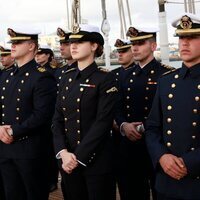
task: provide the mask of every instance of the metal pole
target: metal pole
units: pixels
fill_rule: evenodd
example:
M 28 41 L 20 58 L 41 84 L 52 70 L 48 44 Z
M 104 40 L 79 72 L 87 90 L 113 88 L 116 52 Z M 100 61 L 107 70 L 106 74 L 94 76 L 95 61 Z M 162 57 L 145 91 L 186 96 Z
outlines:
M 197 13 L 196 12 L 195 7 L 195 0 L 192 0 L 192 6 L 193 14 Z
M 105 45 L 104 44 L 105 54 L 105 64 L 107 69 L 110 69 L 110 52 L 109 37 L 110 27 L 109 23 L 107 19 L 106 12 L 106 7 L 105 0 L 101 0 L 102 2 L 102 9 L 103 17 L 102 15 L 103 19 L 101 29 L 104 35 Z
M 192 12 L 191 0 L 188 0 L 189 13 L 193 13 Z
M 184 0 L 184 2 L 185 12 L 187 12 L 187 0 Z
M 165 6 L 164 8 L 165 1 L 163 0 L 158 0 L 159 8 L 159 20 L 160 36 L 160 45 L 161 57 L 161 61 L 166 64 L 169 64 L 169 49 L 168 34 L 167 29 L 168 31 L 167 27 L 166 18 Z
M 66 0 L 67 14 L 67 29 L 70 30 L 70 26 L 69 15 L 69 11 L 68 0 Z
M 120 18 L 120 38 L 124 38 L 124 30 L 122 18 L 121 4 L 121 0 L 118 0 L 119 16 Z
M 132 25 L 132 23 L 130 11 L 129 1 L 127 0 L 126 0 L 127 8 L 129 20 L 129 25 Z
M 122 35 L 127 35 L 125 33 L 127 29 L 125 16 L 124 12 L 124 8 L 123 3 L 122 1 L 122 12 L 123 22 L 124 30 L 124 34 Z M 123 38 L 124 40 L 124 37 Z

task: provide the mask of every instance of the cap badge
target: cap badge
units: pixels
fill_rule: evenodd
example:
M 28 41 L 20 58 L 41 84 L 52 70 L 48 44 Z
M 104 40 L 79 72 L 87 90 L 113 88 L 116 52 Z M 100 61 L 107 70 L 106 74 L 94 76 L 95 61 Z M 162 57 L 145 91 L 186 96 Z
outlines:
M 180 27 L 183 29 L 191 29 L 192 27 L 192 23 L 191 18 L 186 15 L 182 17 L 180 23 Z
M 130 37 L 137 37 L 139 33 L 138 30 L 133 27 L 130 27 L 128 30 L 126 35 Z
M 60 37 L 65 37 L 65 32 L 60 28 L 58 28 L 57 31 L 57 35 Z
M 72 28 L 72 33 L 75 34 L 79 32 L 80 30 L 80 28 L 78 24 L 74 24 L 74 26 Z
M 8 28 L 7 32 L 9 33 L 7 34 L 11 36 L 9 37 L 16 37 L 16 31 L 15 33 L 12 29 Z
M 119 39 L 117 39 L 115 45 L 115 47 L 122 47 L 124 45 L 123 41 L 122 41 Z

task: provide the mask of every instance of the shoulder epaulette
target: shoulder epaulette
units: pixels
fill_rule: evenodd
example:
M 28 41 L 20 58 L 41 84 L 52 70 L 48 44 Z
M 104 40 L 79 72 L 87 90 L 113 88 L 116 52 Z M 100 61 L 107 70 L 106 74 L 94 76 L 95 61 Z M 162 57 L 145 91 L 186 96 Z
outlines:
M 53 69 L 58 68 L 56 66 L 52 65 L 49 66 Z
M 167 69 L 171 70 L 175 69 L 175 68 L 169 65 L 168 65 L 161 63 L 161 66 Z
M 177 70 L 178 69 L 174 68 L 173 69 L 162 74 L 162 76 L 168 75 L 169 74 Z
M 45 72 L 47 70 L 43 67 L 39 67 L 36 69 L 40 72 Z
M 69 69 L 64 72 L 65 74 L 70 72 L 76 70 L 76 68 L 72 68 L 70 69 Z
M 103 67 L 98 67 L 99 70 L 103 72 L 109 72 L 111 71 Z

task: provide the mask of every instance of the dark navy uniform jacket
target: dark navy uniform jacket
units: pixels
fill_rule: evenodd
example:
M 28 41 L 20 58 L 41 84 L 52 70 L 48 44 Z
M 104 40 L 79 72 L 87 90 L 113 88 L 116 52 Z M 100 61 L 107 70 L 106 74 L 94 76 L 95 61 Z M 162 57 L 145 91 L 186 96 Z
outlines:
M 111 143 L 112 143 L 110 131 L 111 130 L 114 116 L 114 107 L 117 90 L 114 75 L 111 73 L 99 70 L 95 62 L 82 71 L 77 68 L 73 68 L 66 73 L 62 80 L 57 100 L 55 113 L 53 121 L 54 145 L 56 154 L 63 149 L 67 149 L 69 152 L 73 152 L 76 156 L 78 160 L 87 165 L 86 173 L 97 174 L 105 173 L 111 170 L 112 156 L 112 150 Z
M 48 136 L 45 133 L 46 127 L 48 127 L 51 122 L 51 119 L 54 111 L 56 95 L 56 82 L 54 77 L 43 69 L 37 67 L 36 61 L 32 60 L 23 66 L 19 68 L 15 68 L 15 70 L 10 72 L 6 78 L 0 81 L 0 125 L 11 125 L 13 132 L 14 142 L 8 145 L 0 141 L 0 158 L 6 158 L 21 159 L 34 158 L 43 155 L 44 150 L 47 150 L 46 145 L 46 140 Z
M 160 78 L 157 91 L 151 112 L 146 124 L 146 140 L 151 157 L 152 157 L 153 163 L 157 171 L 156 187 L 159 192 L 171 197 L 183 199 L 200 199 L 200 121 L 200 64 L 195 65 L 189 69 L 183 64 L 182 68 L 179 69 Z M 180 180 L 176 180 L 165 174 L 159 165 L 159 160 L 162 155 L 168 153 L 180 157 L 182 157 L 188 170 L 188 175 Z
M 156 91 L 157 83 L 158 78 L 164 73 L 169 70 L 168 68 L 159 62 L 154 59 L 143 68 L 136 64 L 133 68 L 128 69 L 124 75 L 123 79 L 120 80 L 119 100 L 117 104 L 117 110 L 116 121 L 119 126 L 124 122 L 142 122 L 144 123 L 148 115 L 151 108 L 153 99 Z M 121 156 L 124 160 L 124 162 L 130 163 L 134 166 L 136 170 L 143 171 L 140 173 L 147 173 L 147 164 L 150 163 L 144 139 L 144 137 L 141 139 L 134 142 L 130 141 L 125 135 L 121 142 Z M 121 167 L 126 168 L 126 165 Z M 130 155 L 134 157 L 132 159 Z
M 136 122 L 140 121 L 144 122 L 146 119 L 151 108 L 154 95 L 156 91 L 157 83 L 158 78 L 165 72 L 171 70 L 154 59 L 149 63 L 145 67 L 141 69 L 139 65 L 135 65 L 134 67 L 128 69 L 125 73 L 123 78 L 119 79 L 120 83 L 120 95 L 121 97 L 118 106 L 119 110 L 116 119 L 117 122 L 120 126 L 124 122 Z

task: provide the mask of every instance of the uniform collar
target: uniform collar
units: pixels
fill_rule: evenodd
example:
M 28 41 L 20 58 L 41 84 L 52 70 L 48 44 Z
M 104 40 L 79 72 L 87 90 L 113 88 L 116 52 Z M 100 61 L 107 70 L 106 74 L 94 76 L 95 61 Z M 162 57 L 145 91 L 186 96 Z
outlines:
M 153 69 L 155 69 L 155 65 L 156 66 L 158 62 L 154 57 L 152 61 L 151 61 L 146 65 L 142 68 L 142 70 L 145 74 L 146 75 L 150 74 Z
M 97 70 L 98 68 L 97 64 L 94 62 L 91 64 L 83 70 L 81 72 L 78 68 L 77 66 L 75 78 L 77 78 L 82 77 L 80 78 L 85 79 L 90 76 L 93 72 Z
M 180 71 L 180 77 L 184 79 L 186 76 L 187 75 L 191 76 L 192 78 L 196 78 L 200 76 L 200 63 L 197 64 L 189 68 L 188 68 L 183 62 L 182 67 Z
M 16 73 L 24 74 L 23 73 L 27 71 L 28 68 L 35 67 L 36 68 L 38 64 L 36 62 L 33 58 L 32 60 L 20 67 L 16 67 L 14 71 L 13 70 L 14 75 Z

